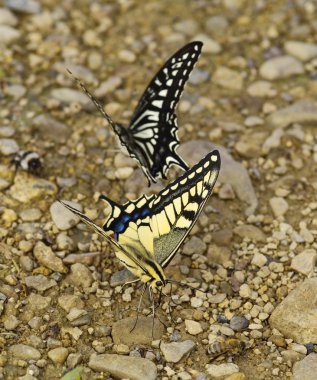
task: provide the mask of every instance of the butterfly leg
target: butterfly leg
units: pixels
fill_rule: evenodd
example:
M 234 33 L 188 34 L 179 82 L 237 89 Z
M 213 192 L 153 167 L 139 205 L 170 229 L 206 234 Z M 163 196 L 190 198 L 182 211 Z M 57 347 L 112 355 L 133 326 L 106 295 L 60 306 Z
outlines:
M 135 283 L 140 281 L 140 279 L 134 279 L 136 280 L 129 281 L 123 284 L 121 288 L 121 292 L 125 286 Z
M 150 299 L 152 303 L 152 338 L 154 341 L 154 329 L 155 313 L 155 301 L 153 296 L 151 287 L 149 287 L 149 291 Z
M 142 291 L 139 302 L 137 309 L 137 314 L 134 325 L 133 326 L 131 330 L 130 329 L 130 333 L 134 330 L 137 324 L 138 319 L 140 311 L 142 300 L 144 294 L 147 287 L 147 285 L 148 284 L 144 283 Z

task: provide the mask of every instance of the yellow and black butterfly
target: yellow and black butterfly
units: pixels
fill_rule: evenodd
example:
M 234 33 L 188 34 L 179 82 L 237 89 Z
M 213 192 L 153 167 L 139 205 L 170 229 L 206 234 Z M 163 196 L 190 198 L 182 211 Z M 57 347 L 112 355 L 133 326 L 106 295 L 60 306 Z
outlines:
M 115 248 L 117 257 L 144 285 L 142 296 L 148 285 L 151 294 L 151 289 L 156 288 L 160 291 L 167 283 L 172 281 L 166 279 L 163 269 L 167 266 L 176 253 L 179 247 L 192 228 L 211 194 L 219 173 L 221 162 L 219 152 L 215 149 L 194 166 L 156 195 L 143 195 L 136 200 L 119 205 L 102 194 L 101 198 L 109 203 L 112 209 L 111 214 L 101 228 L 90 219 L 82 213 L 65 203 L 61 202 L 64 206 L 78 216 L 98 233 L 107 239 Z

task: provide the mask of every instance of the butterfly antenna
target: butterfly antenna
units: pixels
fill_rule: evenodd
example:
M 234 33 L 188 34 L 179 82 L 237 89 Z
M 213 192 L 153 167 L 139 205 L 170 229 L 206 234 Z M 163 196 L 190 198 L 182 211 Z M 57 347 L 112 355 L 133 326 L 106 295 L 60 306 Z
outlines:
M 105 111 L 103 107 L 100 103 L 92 94 L 86 87 L 81 80 L 74 75 L 73 74 L 68 68 L 67 71 L 71 76 L 72 78 L 82 90 L 90 99 L 94 104 L 97 109 L 108 122 L 113 128 L 115 127 L 115 123 L 111 118 Z
M 199 288 L 194 287 L 188 284 L 174 280 L 167 279 L 166 282 L 167 283 L 174 283 L 184 287 L 187 287 L 193 290 L 198 291 L 205 293 L 207 293 L 207 291 Z
M 99 200 L 102 200 L 107 202 L 110 206 L 114 208 L 116 206 L 120 208 L 120 205 L 118 204 L 114 201 L 103 194 L 102 193 L 99 197 Z

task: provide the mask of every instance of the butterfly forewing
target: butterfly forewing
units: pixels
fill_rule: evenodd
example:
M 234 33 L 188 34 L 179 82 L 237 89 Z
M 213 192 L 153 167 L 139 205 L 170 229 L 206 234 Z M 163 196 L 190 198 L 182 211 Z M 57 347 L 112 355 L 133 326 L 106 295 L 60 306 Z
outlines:
M 166 267 L 175 254 L 178 248 L 190 231 L 195 223 L 211 193 L 219 173 L 220 167 L 220 157 L 218 151 L 213 151 L 187 172 L 160 192 L 157 197 L 153 202 L 152 206 L 151 229 L 153 233 L 154 245 L 154 254 L 156 259 L 162 267 Z
M 135 144 L 143 154 L 152 180 L 158 176 L 166 178 L 166 172 L 170 165 L 175 164 L 187 171 L 188 165 L 180 158 L 176 152 L 179 142 L 177 134 L 177 123 L 175 109 L 182 93 L 186 82 L 201 52 L 202 43 L 198 41 L 188 44 L 173 55 L 164 65 L 152 80 L 142 96 L 138 105 L 133 115 L 129 128 L 134 140 Z

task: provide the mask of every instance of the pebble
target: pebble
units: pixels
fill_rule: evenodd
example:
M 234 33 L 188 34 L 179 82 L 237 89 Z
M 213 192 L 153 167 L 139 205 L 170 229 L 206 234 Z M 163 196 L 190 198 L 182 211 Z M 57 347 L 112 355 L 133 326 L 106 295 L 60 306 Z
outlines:
M 236 364 L 230 363 L 226 363 L 224 364 L 218 364 L 220 365 L 212 364 L 207 364 L 206 367 L 207 373 L 213 377 L 213 378 L 217 378 L 225 376 L 228 376 L 234 373 L 239 372 L 239 368 Z
M 317 45 L 311 43 L 299 41 L 287 41 L 284 45 L 284 49 L 288 54 L 293 56 L 304 62 L 308 61 L 316 57 L 317 57 Z
M 122 81 L 121 77 L 117 76 L 111 76 L 105 81 L 101 82 L 100 86 L 94 91 L 95 96 L 98 98 L 104 97 L 106 95 L 113 92 L 122 85 Z
M 67 366 L 70 368 L 74 368 L 79 364 L 82 362 L 83 357 L 81 353 L 70 353 L 67 358 Z
M 292 380 L 310 380 L 315 379 L 317 370 L 317 354 L 315 353 L 311 353 L 302 360 L 298 362 L 295 363 L 293 367 L 293 375 Z
M 32 208 L 28 209 L 21 211 L 19 215 L 24 222 L 33 222 L 38 220 L 41 218 L 42 214 L 41 210 L 40 210 L 37 208 Z
M 42 357 L 40 351 L 35 348 L 28 345 L 22 344 L 15 344 L 11 346 L 10 346 L 8 351 L 12 357 L 16 359 L 27 360 L 38 360 Z
M 11 331 L 15 329 L 16 329 L 21 322 L 13 315 L 8 315 L 10 316 L 6 317 L 3 323 L 4 327 L 7 331 Z
M 244 225 L 240 225 L 234 228 L 233 231 L 234 233 L 242 238 L 247 238 L 251 240 L 252 241 L 260 242 L 264 242 L 266 241 L 266 237 L 264 233 L 257 227 L 252 225 L 248 225 L 246 224 Z
M 197 335 L 203 331 L 202 327 L 200 323 L 192 320 L 187 320 L 186 318 L 185 323 L 185 327 L 188 333 L 192 335 Z
M 275 128 L 284 128 L 291 124 L 296 124 L 317 123 L 317 103 L 311 100 L 307 99 L 303 99 L 295 102 L 291 105 L 271 113 L 267 119 L 269 125 Z
M 225 325 L 221 325 L 220 328 L 220 333 L 226 336 L 234 336 L 234 331 L 229 327 Z
M 66 233 L 62 232 L 57 235 L 56 242 L 58 249 L 63 250 L 71 251 L 74 249 L 75 245 L 75 244 L 72 238 L 69 237 Z
M 27 256 L 21 256 L 19 261 L 22 269 L 26 271 L 27 272 L 31 272 L 33 270 L 34 266 L 35 265 L 33 260 Z
M 207 81 L 209 77 L 209 75 L 208 71 L 203 70 L 196 68 L 194 68 L 189 78 L 188 83 L 189 83 L 193 85 L 198 85 L 203 83 Z
M 26 89 L 24 86 L 17 84 L 10 84 L 12 85 L 7 85 L 5 88 L 5 94 L 17 100 L 21 98 L 25 95 L 26 91 Z
M 18 30 L 8 25 L 2 25 L 4 24 L 0 25 L 0 44 L 4 45 L 8 45 L 12 44 L 18 40 L 21 36 L 21 32 Z
M 56 201 L 50 206 L 50 210 L 51 216 L 58 229 L 63 230 L 67 230 L 71 228 L 77 224 L 80 220 L 80 218 L 76 215 L 64 207 L 61 203 Z M 79 203 L 69 201 L 64 202 L 82 212 L 82 207 Z
M 285 55 L 285 56 L 274 57 L 268 60 L 261 65 L 259 70 L 260 74 L 264 79 L 268 80 L 272 80 L 288 78 L 294 75 L 304 74 L 304 68 L 301 62 L 294 57 Z
M 71 322 L 87 314 L 87 311 L 83 309 L 81 309 L 74 307 L 75 308 L 71 308 L 66 318 Z
M 201 239 L 199 237 L 193 236 L 184 244 L 182 251 L 183 254 L 186 255 L 190 256 L 194 254 L 195 253 L 201 255 L 205 252 L 207 247 L 205 242 Z
M 47 354 L 49 358 L 50 359 L 56 364 L 63 364 L 67 358 L 68 354 L 69 353 L 67 348 L 63 347 L 58 347 L 48 351 L 48 354 Z
M 231 185 L 227 183 L 222 186 L 221 187 L 218 194 L 219 198 L 222 199 L 226 200 L 231 199 L 235 199 L 235 196 L 234 191 Z
M 251 263 L 253 265 L 255 265 L 260 268 L 267 264 L 268 262 L 268 260 L 266 256 L 258 252 L 256 252 L 253 257 Z
M 15 26 L 18 24 L 18 20 L 14 14 L 8 9 L 4 8 L 0 8 L 0 25 L 6 25 L 14 27 Z
M 39 263 L 48 268 L 54 271 L 62 273 L 67 273 L 67 269 L 64 265 L 61 259 L 56 256 L 53 252 L 52 249 L 41 242 L 37 242 L 34 248 L 33 252 L 35 257 Z
M 51 140 L 59 143 L 64 142 L 67 140 L 71 133 L 71 129 L 67 126 L 61 122 L 57 120 L 52 117 L 45 114 L 40 114 L 33 118 L 33 123 L 42 138 Z
M 187 341 L 180 342 L 176 342 L 168 343 L 162 342 L 160 348 L 163 354 L 165 359 L 167 362 L 176 363 L 180 362 L 183 358 L 189 354 L 195 347 L 195 343 L 191 340 L 185 340 Z
M 41 9 L 41 7 L 40 2 L 39 2 L 35 0 L 6 0 L 6 6 L 14 11 L 27 14 L 36 14 L 40 13 Z
M 131 317 L 119 320 L 113 323 L 112 330 L 112 337 L 115 344 L 124 344 L 128 346 L 135 344 L 140 344 L 149 345 L 154 340 L 162 339 L 161 338 L 164 332 L 164 326 L 159 320 L 155 319 L 154 322 L 153 337 L 152 334 L 152 325 L 153 321 L 152 317 L 139 316 L 136 326 L 132 332 L 131 330 L 134 325 L 136 317 Z
M 215 71 L 212 77 L 213 82 L 216 84 L 229 90 L 240 91 L 242 90 L 243 86 L 243 79 L 240 73 L 226 67 L 222 66 L 223 67 L 218 67 Z
M 252 290 L 250 288 L 248 284 L 243 284 L 240 286 L 239 295 L 243 298 L 250 298 L 252 294 Z
M 31 293 L 27 299 L 29 309 L 33 310 L 34 311 L 40 311 L 46 309 L 50 304 L 52 299 L 50 298 L 52 297 L 45 297 L 38 294 L 32 293 Z
M 313 274 L 316 262 L 317 257 L 317 253 L 315 249 L 311 248 L 309 248 L 296 255 L 292 260 L 291 264 L 291 268 L 294 270 L 307 276 L 311 276 Z
M 277 95 L 277 91 L 273 86 L 271 82 L 262 80 L 260 80 L 252 83 L 248 86 L 247 91 L 250 96 L 257 97 L 261 97 L 272 98 L 276 96 Z
M 80 263 L 76 263 L 71 265 L 71 269 L 70 273 L 67 277 L 66 279 L 68 283 L 76 287 L 81 287 L 84 289 L 89 287 L 92 285 L 93 279 L 92 274 L 88 268 L 84 265 Z
M 266 138 L 262 146 L 262 151 L 264 154 L 268 154 L 273 148 L 277 148 L 280 146 L 282 137 L 283 137 L 284 133 L 284 131 L 280 128 L 278 128 L 273 131 L 269 137 Z
M 0 153 L 6 156 L 14 154 L 18 152 L 19 151 L 19 147 L 16 141 L 12 139 L 5 138 L 1 138 L 3 139 L 0 139 Z M 1 35 L 1 31 L 0 29 L 0 33 Z
M 70 104 L 71 103 L 78 103 L 82 106 L 85 106 L 88 102 L 89 104 L 89 100 L 85 94 L 78 90 L 67 88 L 58 88 L 60 89 L 55 89 L 51 90 L 50 95 L 50 97 L 62 103 Z
M 174 23 L 173 28 L 174 26 L 175 31 L 183 33 L 188 36 L 191 36 L 196 33 L 198 29 L 198 25 L 196 21 L 191 19 L 187 19 L 189 20 L 184 20 Z M 193 40 L 197 40 L 196 38 Z
M 104 372 L 109 373 L 115 377 L 122 379 L 141 380 L 147 379 L 148 380 L 156 380 L 157 376 L 157 370 L 156 366 L 153 362 L 148 359 L 130 356 L 126 356 L 114 354 L 108 354 L 96 355 L 94 354 L 90 356 L 88 366 L 95 371 Z
M 295 342 L 303 344 L 310 343 L 317 344 L 317 329 L 315 321 L 315 306 L 317 302 L 316 294 L 317 278 L 310 278 L 296 286 L 278 306 L 274 310 L 269 320 L 271 328 L 274 328 L 281 332 L 285 338 L 293 339 Z
M 284 216 L 284 215 L 288 210 L 289 206 L 287 202 L 284 198 L 278 197 L 271 197 L 269 201 L 271 208 L 275 217 L 279 217 Z
M 249 324 L 249 322 L 245 317 L 241 316 L 233 316 L 231 320 L 230 321 L 230 327 L 235 331 L 242 331 L 248 328 Z
M 118 57 L 120 61 L 128 63 L 132 63 L 135 62 L 136 58 L 136 56 L 132 51 L 125 49 L 121 50 L 120 50 L 118 54 Z
M 10 188 L 8 192 L 11 197 L 18 201 L 22 203 L 27 203 L 33 200 L 42 198 L 43 199 L 47 196 L 56 194 L 57 188 L 55 184 L 47 180 L 31 176 L 23 172 L 19 172 L 15 177 L 14 184 Z
M 28 288 L 32 288 L 38 291 L 43 292 L 48 289 L 57 285 L 56 281 L 52 279 L 50 279 L 41 274 L 38 275 L 30 276 L 25 277 L 25 283 Z
M 226 30 L 229 25 L 228 21 L 224 16 L 220 15 L 216 15 L 208 18 L 205 23 L 206 30 L 212 34 L 212 35 L 216 34 L 220 34 L 220 35 Z
M 202 52 L 208 54 L 217 54 L 221 52 L 222 50 L 222 48 L 220 44 L 216 41 L 209 37 L 208 35 L 204 34 L 199 34 L 194 37 L 194 40 L 203 42 Z
M 12 137 L 15 133 L 15 129 L 13 127 L 7 126 L 2 126 L 4 127 L 0 127 L 0 137 Z
M 204 301 L 200 298 L 196 297 L 192 297 L 191 300 L 191 306 L 195 308 L 198 308 L 202 306 L 203 302 Z
M 121 167 L 116 170 L 115 173 L 116 178 L 123 180 L 124 180 L 130 177 L 133 173 L 133 168 L 129 167 Z
M 264 120 L 261 118 L 257 116 L 248 116 L 245 120 L 244 122 L 245 126 L 249 127 L 253 127 L 262 125 L 264 124 Z

